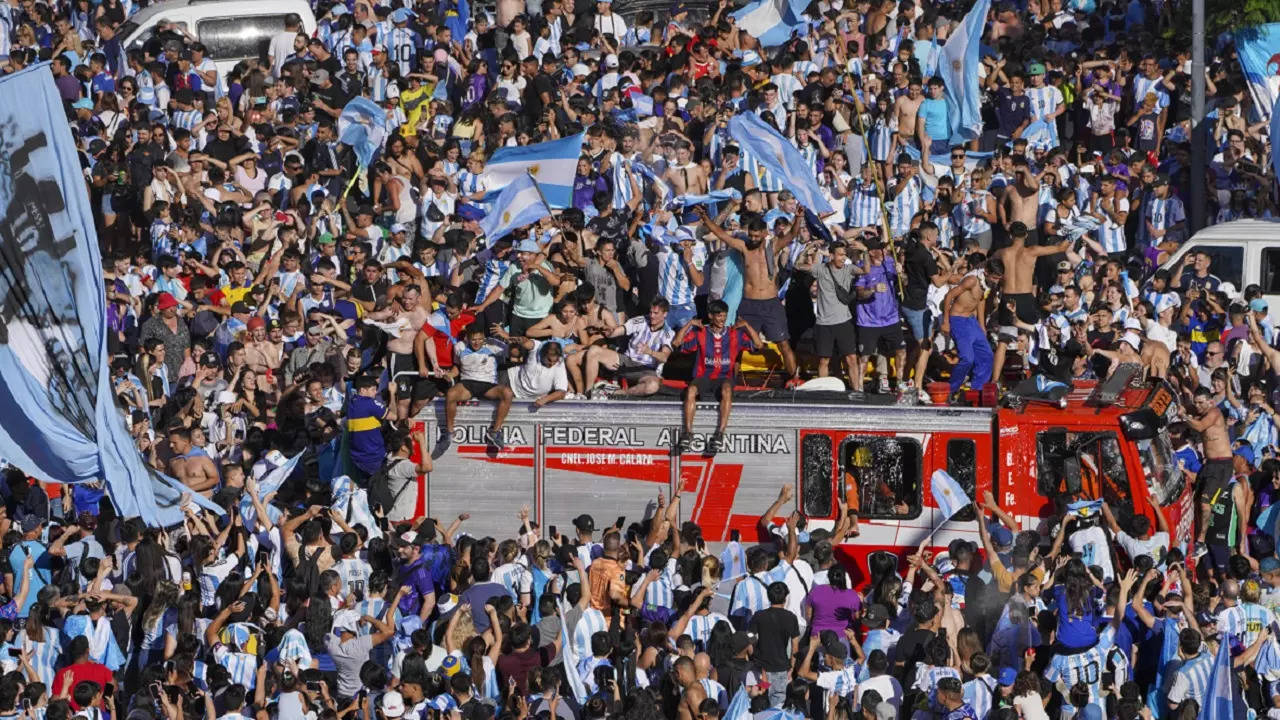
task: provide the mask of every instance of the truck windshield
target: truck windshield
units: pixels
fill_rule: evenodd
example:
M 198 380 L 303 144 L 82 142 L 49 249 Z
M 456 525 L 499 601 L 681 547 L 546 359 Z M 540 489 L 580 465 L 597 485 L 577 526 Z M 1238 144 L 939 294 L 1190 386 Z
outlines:
M 1174 454 L 1171 449 L 1166 435 L 1161 434 L 1150 440 L 1142 440 L 1137 442 L 1141 462 L 1149 491 L 1160 506 L 1168 506 L 1180 496 L 1183 486 L 1183 477 Z

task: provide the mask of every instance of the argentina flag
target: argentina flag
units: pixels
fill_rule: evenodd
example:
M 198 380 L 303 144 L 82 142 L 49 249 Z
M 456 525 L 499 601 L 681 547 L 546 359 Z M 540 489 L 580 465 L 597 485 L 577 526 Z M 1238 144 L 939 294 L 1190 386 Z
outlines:
M 809 4 L 809 0 L 754 0 L 731 14 L 739 28 L 757 39 L 764 48 L 785 44 L 796 33 L 805 34 L 807 20 L 803 14 Z
M 47 62 L 0 79 L 0 230 L 0 389 L 0 463 L 11 464 L 41 482 L 102 483 L 121 517 L 140 516 L 150 527 L 176 525 L 184 520 L 180 504 L 186 486 L 151 469 L 144 461 L 115 403 L 109 377 L 106 316 L 102 262 L 81 163 Z M 221 509 L 196 494 L 194 501 L 222 515 Z
M 930 480 L 932 496 L 942 518 L 949 519 L 961 510 L 968 506 L 971 502 L 964 490 L 950 474 L 940 469 L 934 471 Z
M 980 64 L 979 52 L 987 14 L 990 7 L 990 0 L 978 0 L 968 12 L 960 24 L 951 34 L 942 49 L 938 70 L 943 80 L 952 141 L 967 141 L 976 139 L 982 134 L 981 102 L 978 73 Z
M 501 190 L 487 214 L 481 221 L 481 227 L 485 234 L 486 242 L 490 245 L 516 229 L 532 224 L 550 215 L 550 211 L 544 203 L 532 176 L 528 173 L 518 177 Z
M 735 116 L 729 122 L 729 133 L 738 144 L 742 153 L 748 155 L 781 181 L 785 187 L 793 192 L 801 205 L 821 215 L 833 212 L 833 208 L 827 203 L 813 174 L 798 149 L 777 131 L 765 123 L 754 112 Z
M 363 97 L 356 97 L 345 105 L 337 122 L 339 141 L 352 147 L 361 166 L 366 167 L 370 164 L 376 152 L 382 145 L 387 135 L 385 112 L 370 99 Z
M 1271 23 L 1241 29 L 1234 32 L 1236 50 L 1253 103 L 1260 120 L 1268 120 L 1276 101 L 1280 99 L 1280 23 Z
M 488 187 L 496 189 L 486 196 L 485 202 L 493 202 L 507 185 L 522 177 L 532 176 L 551 208 L 566 208 L 571 206 L 573 186 L 578 160 L 581 154 L 585 133 L 575 135 L 557 140 L 523 146 L 505 147 L 496 151 L 487 164 L 484 175 L 488 182 Z
M 1247 717 L 1247 709 L 1232 667 L 1231 643 L 1224 641 L 1220 642 L 1218 650 L 1215 656 L 1204 698 L 1204 704 L 1200 709 L 1197 720 L 1242 720 Z

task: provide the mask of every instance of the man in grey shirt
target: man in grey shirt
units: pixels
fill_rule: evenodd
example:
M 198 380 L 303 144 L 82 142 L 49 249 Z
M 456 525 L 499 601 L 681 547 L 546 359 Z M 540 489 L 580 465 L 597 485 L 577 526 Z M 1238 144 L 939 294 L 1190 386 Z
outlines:
M 410 460 L 413 448 L 413 439 L 408 436 L 399 436 L 389 441 L 395 446 L 390 448 L 386 469 L 391 506 L 384 509 L 388 520 L 393 524 L 413 519 L 418 498 L 417 485 L 418 475 L 429 473 L 433 467 L 430 453 L 424 451 L 416 464 Z M 415 435 L 420 447 L 429 448 L 425 427 Z
M 819 355 L 818 377 L 828 377 L 831 358 L 843 358 L 851 376 L 850 380 L 855 391 L 862 391 L 862 372 L 853 372 L 858 366 L 856 332 L 850 307 L 854 277 L 858 270 L 848 257 L 849 247 L 844 241 L 835 241 L 826 251 L 812 245 L 796 264 L 797 269 L 810 272 L 815 279 L 817 287 L 816 310 L 816 323 L 814 331 L 815 351 Z
M 334 615 L 332 634 L 325 638 L 326 649 L 337 668 L 337 698 L 340 706 L 345 706 L 361 689 L 360 669 L 369 658 L 372 649 L 394 636 L 394 614 L 402 595 L 407 591 L 407 587 L 402 586 L 394 599 L 387 603 L 387 613 L 383 620 L 366 615 L 358 616 L 353 610 L 342 611 Z M 374 631 L 371 635 L 357 636 L 357 627 L 361 622 L 373 625 Z

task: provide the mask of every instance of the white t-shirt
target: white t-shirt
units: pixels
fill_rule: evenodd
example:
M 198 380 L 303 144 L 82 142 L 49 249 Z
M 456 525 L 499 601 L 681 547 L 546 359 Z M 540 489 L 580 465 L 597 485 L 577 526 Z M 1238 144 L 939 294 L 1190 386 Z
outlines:
M 1162 563 L 1170 542 L 1170 536 L 1164 532 L 1153 533 L 1150 538 L 1143 540 L 1137 539 L 1122 531 L 1116 535 L 1115 540 L 1130 558 L 1132 560 L 1142 555 L 1149 555 L 1157 565 Z
M 298 33 L 294 31 L 283 30 L 270 40 L 268 54 L 273 60 L 271 71 L 272 77 L 278 78 L 285 61 L 293 52 L 294 41 Z
M 1104 576 L 1102 581 L 1109 582 L 1114 579 L 1114 572 L 1106 532 L 1098 525 L 1073 532 L 1067 540 L 1074 553 L 1080 553 L 1086 566 L 1097 565 L 1102 568 Z
M 517 400 L 533 400 L 555 391 L 569 391 L 569 385 L 565 364 L 562 359 L 549 369 L 542 364 L 540 351 L 546 342 L 536 340 L 534 346 L 528 353 L 527 359 L 523 365 L 509 369 L 509 382 Z

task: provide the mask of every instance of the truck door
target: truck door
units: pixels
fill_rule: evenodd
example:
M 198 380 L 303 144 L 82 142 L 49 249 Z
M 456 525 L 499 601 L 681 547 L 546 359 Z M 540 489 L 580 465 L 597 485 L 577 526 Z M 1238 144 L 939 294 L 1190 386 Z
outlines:
M 1126 462 L 1116 431 L 1095 431 L 1050 427 L 1039 431 L 1036 436 L 1037 493 L 1043 498 L 1054 498 L 1061 506 L 1076 499 L 1103 499 L 1110 505 L 1122 526 L 1127 526 L 1127 521 L 1133 511 L 1133 502 Z M 1054 507 L 1050 513 L 1057 513 L 1061 507 Z

